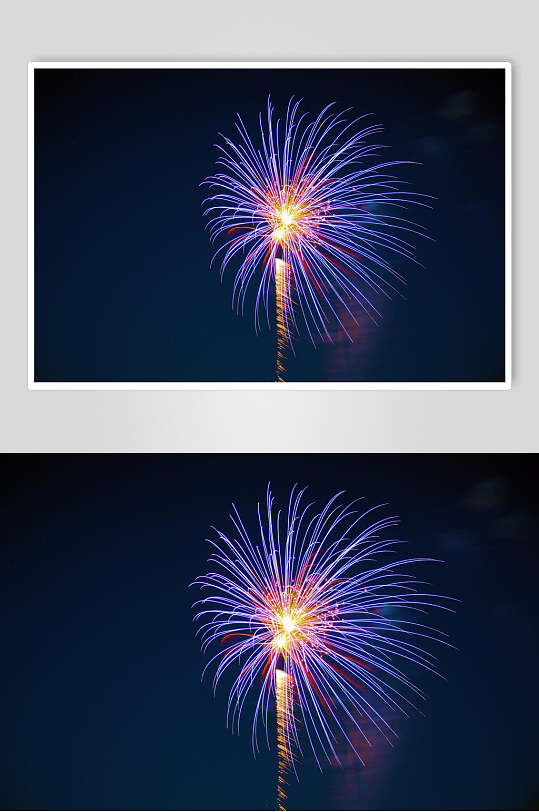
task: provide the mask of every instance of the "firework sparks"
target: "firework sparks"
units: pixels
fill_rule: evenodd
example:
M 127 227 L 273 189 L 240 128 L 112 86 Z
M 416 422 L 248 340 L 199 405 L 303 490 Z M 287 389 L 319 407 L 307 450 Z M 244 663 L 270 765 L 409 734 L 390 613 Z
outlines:
M 390 743 L 396 734 L 379 709 L 407 714 L 424 695 L 406 672 L 411 667 L 437 673 L 436 657 L 424 647 L 435 642 L 449 645 L 445 635 L 413 618 L 413 613 L 436 608 L 449 610 L 449 599 L 426 591 L 425 584 L 403 570 L 410 565 L 436 560 L 428 558 L 394 559 L 395 546 L 404 543 L 386 536 L 386 531 L 398 524 L 397 516 L 372 517 L 381 506 L 360 511 L 356 502 L 341 504 L 338 493 L 318 512 L 304 499 L 305 489 L 292 488 L 287 511 L 276 510 L 269 487 L 264 511 L 258 506 L 257 538 L 252 541 L 235 507 L 231 515 L 234 531 L 230 536 L 218 530 L 209 561 L 217 567 L 193 582 L 204 590 L 196 614 L 204 652 L 214 643 L 220 646 L 204 668 L 215 667 L 214 688 L 229 668 L 237 671 L 229 696 L 227 719 L 236 730 L 249 692 L 254 692 L 255 705 L 252 732 L 253 750 L 258 750 L 258 730 L 261 724 L 268 734 L 270 709 L 276 701 L 279 766 L 278 805 L 284 806 L 286 772 L 294 768 L 293 753 L 301 753 L 300 738 L 313 751 L 319 765 L 324 758 L 340 763 L 333 741 L 339 732 L 361 761 L 359 753 L 346 731 L 351 723 L 367 741 L 364 729 L 373 725 Z
M 383 130 L 379 124 L 365 125 L 365 116 L 348 121 L 342 115 L 331 112 L 331 103 L 312 119 L 300 112 L 300 102 L 290 99 L 284 121 L 274 119 L 274 109 L 268 99 L 266 119 L 259 115 L 259 144 L 252 140 L 240 115 L 236 124 L 238 142 L 224 137 L 224 145 L 217 145 L 222 154 L 217 162 L 220 171 L 203 182 L 217 191 L 204 201 L 212 241 L 222 242 L 214 257 L 221 257 L 221 276 L 229 265 L 237 265 L 232 302 L 243 312 L 247 290 L 252 283 L 255 288 L 255 327 L 260 328 L 260 311 L 264 309 L 270 325 L 270 298 L 274 290 L 277 301 L 277 331 L 290 347 L 299 322 L 305 325 L 310 339 L 332 340 L 326 323 L 330 315 L 342 325 L 339 315 L 343 308 L 355 319 L 354 306 L 359 305 L 375 322 L 380 315 L 372 299 L 379 294 L 390 297 L 404 280 L 386 258 L 393 253 L 417 262 L 414 247 L 408 241 L 409 234 L 424 234 L 420 225 L 387 213 L 392 208 L 406 208 L 407 204 L 426 205 L 425 196 L 404 191 L 401 182 L 387 170 L 410 161 L 375 161 L 383 146 L 368 141 Z
M 291 678 L 284 670 L 276 669 L 276 698 L 277 732 L 278 768 L 277 797 L 278 810 L 284 810 L 287 798 L 286 787 L 288 776 L 293 768 L 293 755 L 290 737 L 293 709 L 293 693 L 291 689 Z
M 290 278 L 287 267 L 284 261 L 276 258 L 275 263 L 276 310 L 277 352 L 276 372 L 278 382 L 284 382 L 285 366 L 285 359 L 288 330 L 287 332 L 288 316 L 291 305 L 289 282 Z

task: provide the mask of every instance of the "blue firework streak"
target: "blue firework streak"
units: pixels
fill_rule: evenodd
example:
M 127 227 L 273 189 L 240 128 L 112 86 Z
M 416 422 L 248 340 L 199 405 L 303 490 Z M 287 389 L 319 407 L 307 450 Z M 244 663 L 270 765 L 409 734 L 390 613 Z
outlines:
M 203 669 L 214 668 L 214 689 L 229 668 L 236 672 L 228 700 L 227 722 L 236 730 L 249 692 L 256 694 L 252 733 L 254 750 L 258 749 L 258 731 L 261 724 L 268 731 L 268 715 L 279 689 L 278 674 L 287 674 L 290 712 L 287 728 L 288 750 L 300 751 L 299 729 L 303 730 L 319 764 L 323 758 L 339 760 L 333 743 L 339 731 L 360 758 L 345 728 L 355 726 L 366 739 L 363 729 L 368 719 L 390 742 L 396 734 L 383 716 L 383 709 L 408 713 L 424 695 L 406 672 L 420 668 L 437 674 L 436 657 L 425 648 L 435 643 L 448 644 L 446 635 L 418 621 L 413 613 L 424 613 L 434 607 L 450 611 L 450 599 L 430 593 L 423 582 L 403 570 L 408 566 L 437 559 L 423 558 L 394 559 L 395 547 L 403 542 L 386 536 L 386 531 L 399 524 L 397 516 L 374 517 L 382 506 L 359 511 L 357 502 L 343 503 L 339 492 L 319 511 L 305 499 L 305 489 L 293 487 L 286 510 L 277 509 L 268 485 L 265 509 L 258 505 L 257 539 L 251 540 L 235 506 L 231 515 L 233 533 L 228 535 L 216 529 L 217 538 L 210 541 L 214 549 L 209 561 L 217 567 L 193 582 L 203 589 L 203 598 L 195 603 L 203 651 L 216 644 L 220 647 Z
M 373 301 L 379 294 L 390 297 L 404 280 L 387 259 L 394 253 L 416 262 L 415 250 L 408 237 L 424 233 L 422 227 L 406 219 L 389 214 L 390 209 L 406 208 L 408 204 L 427 206 L 425 196 L 402 190 L 405 185 L 387 170 L 411 162 L 374 160 L 383 146 L 368 141 L 383 130 L 379 124 L 366 124 L 366 115 L 349 121 L 333 112 L 331 103 L 314 118 L 300 112 L 300 102 L 290 99 L 284 120 L 277 119 L 269 99 L 266 116 L 259 115 L 259 133 L 255 143 L 238 113 L 236 142 L 223 136 L 224 144 L 216 145 L 222 154 L 217 162 L 220 171 L 203 181 L 216 192 L 204 201 L 212 242 L 221 243 L 213 259 L 220 258 L 222 276 L 229 265 L 237 267 L 232 296 L 235 307 L 243 312 L 246 293 L 251 284 L 255 287 L 255 326 L 260 327 L 260 308 L 266 312 L 268 323 L 271 292 L 278 286 L 278 261 L 286 273 L 282 293 L 283 328 L 289 343 L 298 326 L 298 313 L 311 339 L 330 338 L 326 323 L 330 313 L 343 326 L 338 313 L 347 310 L 355 321 L 357 305 L 374 320 L 380 315 Z

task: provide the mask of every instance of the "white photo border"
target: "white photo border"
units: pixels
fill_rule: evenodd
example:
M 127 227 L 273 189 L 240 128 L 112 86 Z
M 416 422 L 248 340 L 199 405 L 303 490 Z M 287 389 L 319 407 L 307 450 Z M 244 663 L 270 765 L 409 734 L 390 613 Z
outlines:
M 511 301 L 512 279 L 512 178 L 511 167 L 512 145 L 511 63 L 507 61 L 476 61 L 470 62 L 448 61 L 326 62 L 295 62 L 273 61 L 268 62 L 200 61 L 153 62 L 49 61 L 28 63 L 28 388 L 34 390 L 339 390 L 509 390 L 512 384 L 512 306 Z M 505 381 L 501 382 L 99 382 L 35 382 L 34 357 L 34 70 L 39 69 L 155 69 L 352 69 L 504 69 L 505 75 Z

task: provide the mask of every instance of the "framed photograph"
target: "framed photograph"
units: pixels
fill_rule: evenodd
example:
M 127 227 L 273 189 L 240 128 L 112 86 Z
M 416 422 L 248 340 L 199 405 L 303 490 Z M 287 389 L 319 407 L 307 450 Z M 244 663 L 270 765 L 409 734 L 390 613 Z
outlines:
M 0 460 L 4 626 L 3 795 L 6 810 L 531 810 L 537 797 L 537 684 L 538 458 L 536 454 L 143 454 L 4 454 Z M 510 710 L 499 712 L 502 698 L 510 699 Z
M 505 62 L 268 63 L 196 62 L 166 63 L 38 62 L 29 64 L 28 117 L 28 385 L 32 389 L 509 389 L 511 384 L 511 66 Z

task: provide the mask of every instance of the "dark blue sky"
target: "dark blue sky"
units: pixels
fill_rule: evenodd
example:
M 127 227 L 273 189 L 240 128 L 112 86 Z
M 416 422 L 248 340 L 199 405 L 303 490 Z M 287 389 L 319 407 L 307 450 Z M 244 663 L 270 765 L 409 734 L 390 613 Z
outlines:
M 196 597 L 187 585 L 206 568 L 210 524 L 226 529 L 230 501 L 235 500 L 249 530 L 255 527 L 255 501 L 263 498 L 268 480 L 281 501 L 295 481 L 309 485 L 312 497 L 323 501 L 340 488 L 373 504 L 387 501 L 402 520 L 399 536 L 409 541 L 408 553 L 442 558 L 447 563 L 429 568 L 428 577 L 440 591 L 462 599 L 457 615 L 436 618 L 461 651 L 441 653 L 441 667 L 448 682 L 424 677 L 426 716 L 393 720 L 400 738 L 393 751 L 375 744 L 364 770 L 354 761 L 320 775 L 307 757 L 300 767 L 301 782 L 290 789 L 290 809 L 534 809 L 538 801 L 536 738 L 539 718 L 536 681 L 538 481 L 537 456 L 513 455 L 193 455 L 5 455 L 1 460 L 3 479 L 0 493 L 2 598 L 5 627 L 2 676 L 3 726 L 0 785 L 2 809 L 274 809 L 274 756 L 265 752 L 253 759 L 248 721 L 241 736 L 232 736 L 225 726 L 226 695 L 223 689 L 213 699 L 210 681 L 200 682 L 203 659 L 193 633 L 191 603 Z
M 305 339 L 298 342 L 296 358 L 288 362 L 287 380 L 458 381 L 496 381 L 504 378 L 504 71 L 500 70 L 47 70 L 36 70 L 35 220 L 35 373 L 37 381 L 253 381 L 274 379 L 275 338 L 270 331 L 256 337 L 252 315 L 237 317 L 231 308 L 232 273 L 221 286 L 217 269 L 209 270 L 211 250 L 202 215 L 200 181 L 214 171 L 216 132 L 232 133 L 236 111 L 252 126 L 269 93 L 279 109 L 294 95 L 304 99 L 306 109 L 316 112 L 329 101 L 368 114 L 385 126 L 383 141 L 391 147 L 390 156 L 422 163 L 401 173 L 413 190 L 436 196 L 435 209 L 420 216 L 434 241 L 421 240 L 418 249 L 424 268 L 399 262 L 395 266 L 407 276 L 406 302 L 398 298 L 385 307 L 381 327 L 362 321 L 355 345 L 314 348 Z

